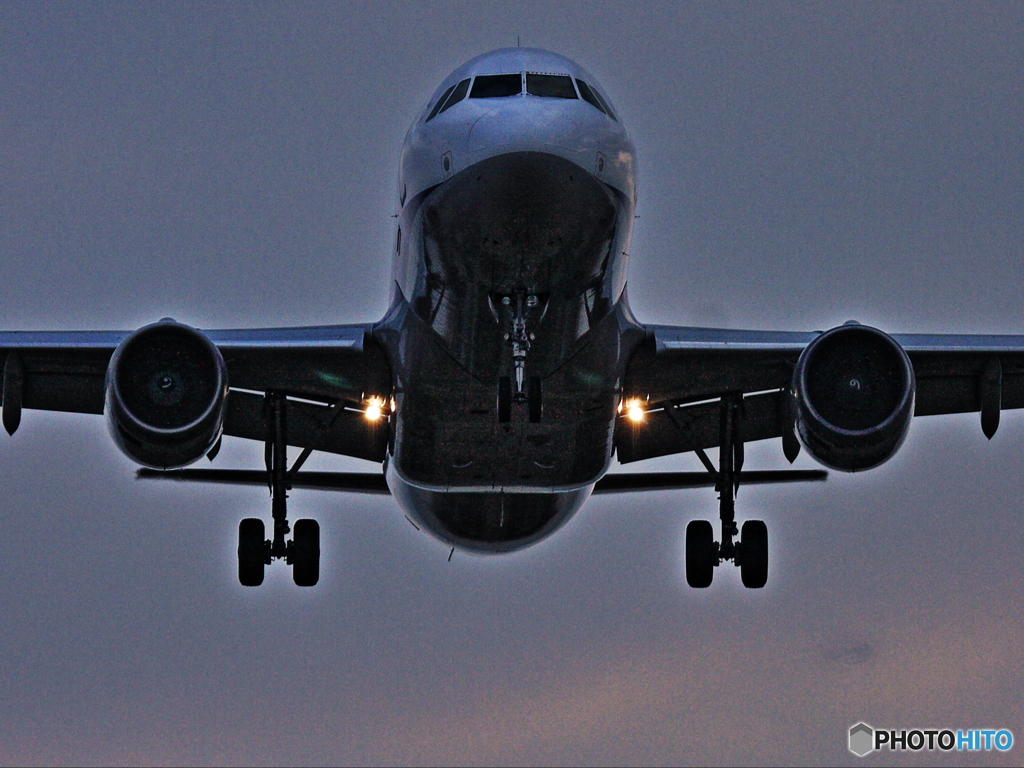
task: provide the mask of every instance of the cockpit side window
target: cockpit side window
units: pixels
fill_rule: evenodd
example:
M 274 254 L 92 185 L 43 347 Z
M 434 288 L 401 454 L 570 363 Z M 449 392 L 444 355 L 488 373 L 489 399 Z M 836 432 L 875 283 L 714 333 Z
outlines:
M 469 98 L 487 98 L 513 96 L 522 93 L 522 78 L 520 73 L 514 74 L 492 75 L 476 76 Z
M 580 79 L 576 79 L 576 83 L 583 99 L 615 120 L 615 116 L 596 90 L 593 89 Z
M 426 119 L 425 122 L 429 121 L 436 116 L 456 86 L 457 85 L 452 85 L 444 92 L 442 96 L 438 99 L 430 113 Z
M 468 78 L 461 81 L 456 85 L 447 99 L 443 101 L 443 105 L 437 110 L 437 114 L 443 113 L 464 98 L 469 87 L 470 79 Z
M 537 96 L 576 99 L 577 95 L 572 83 L 572 77 L 561 75 L 538 74 L 526 73 L 526 80 L 527 93 Z
M 576 84 L 583 99 L 602 112 L 607 112 L 597 99 L 594 93 L 584 81 L 577 79 Z
M 605 111 L 610 118 L 617 121 L 617 118 L 611 108 L 598 91 L 591 89 L 597 99 L 603 106 Z

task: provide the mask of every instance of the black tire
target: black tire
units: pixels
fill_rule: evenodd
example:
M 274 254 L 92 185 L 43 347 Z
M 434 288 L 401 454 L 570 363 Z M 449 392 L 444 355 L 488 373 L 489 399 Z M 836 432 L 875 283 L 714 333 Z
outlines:
M 320 530 L 317 521 L 310 519 L 297 520 L 294 526 L 292 559 L 293 579 L 296 585 L 302 587 L 311 587 L 316 585 L 319 579 L 320 539 Z
M 768 536 L 766 524 L 762 521 L 747 521 L 742 525 L 740 542 L 741 552 L 740 572 L 743 585 L 748 588 L 757 589 L 764 587 L 767 581 L 768 573 Z
M 687 526 L 685 541 L 685 559 L 686 579 L 689 586 L 695 588 L 708 588 L 712 583 L 715 564 L 714 540 L 712 526 L 710 522 L 702 520 L 691 521 Z
M 508 423 L 511 419 L 512 393 L 512 384 L 510 376 L 501 376 L 498 381 L 497 402 L 498 421 L 501 423 Z
M 542 388 L 541 378 L 535 376 L 529 378 L 528 391 L 528 402 L 529 420 L 532 424 L 541 422 L 543 411 Z
M 238 566 L 238 575 L 241 585 L 249 587 L 258 587 L 264 582 L 265 558 L 265 528 L 262 519 L 248 518 L 242 520 L 239 525 Z

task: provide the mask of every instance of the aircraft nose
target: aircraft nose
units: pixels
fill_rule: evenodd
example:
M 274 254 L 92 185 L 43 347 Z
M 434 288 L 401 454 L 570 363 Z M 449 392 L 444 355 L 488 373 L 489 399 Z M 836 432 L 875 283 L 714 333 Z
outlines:
M 535 144 L 539 143 L 569 148 L 574 148 L 574 139 L 580 135 L 579 126 L 573 120 L 556 110 L 547 110 L 538 120 L 536 115 L 525 120 L 520 110 L 506 109 L 493 109 L 483 115 L 474 122 L 469 134 L 467 148 L 471 151 L 502 145 L 525 143 Z

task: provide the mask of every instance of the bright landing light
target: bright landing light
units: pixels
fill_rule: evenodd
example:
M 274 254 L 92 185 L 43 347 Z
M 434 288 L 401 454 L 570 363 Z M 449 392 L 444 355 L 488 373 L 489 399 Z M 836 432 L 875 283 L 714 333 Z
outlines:
M 634 400 L 629 401 L 626 405 L 626 411 L 629 419 L 635 423 L 641 423 L 644 419 L 644 411 L 639 400 Z
M 383 414 L 382 403 L 379 398 L 371 398 L 363 414 L 368 421 L 376 421 L 380 419 Z

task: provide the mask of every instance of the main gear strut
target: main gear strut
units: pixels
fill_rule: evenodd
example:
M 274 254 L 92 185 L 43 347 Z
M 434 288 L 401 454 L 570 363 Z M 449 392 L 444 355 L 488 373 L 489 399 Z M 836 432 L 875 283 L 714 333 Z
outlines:
M 735 520 L 735 496 L 738 490 L 741 470 L 744 462 L 744 448 L 741 430 L 743 410 L 743 396 L 739 393 L 730 393 L 722 396 L 720 406 L 719 466 L 716 475 L 716 489 L 719 494 L 721 542 L 714 542 L 711 522 L 699 520 L 688 523 L 686 534 L 686 577 L 690 586 L 704 589 L 712 583 L 714 569 L 725 560 L 731 560 L 740 567 L 742 583 L 749 588 L 762 588 L 767 581 L 768 555 L 767 528 L 761 520 L 744 522 L 739 542 L 734 542 L 734 538 L 739 532 Z M 697 453 L 711 472 L 714 468 L 702 449 Z
M 274 531 L 272 540 L 264 540 L 264 522 L 257 518 L 247 518 L 239 524 L 239 581 L 246 586 L 259 586 L 264 580 L 264 566 L 270 564 L 276 559 L 284 559 L 293 569 L 293 579 L 298 586 L 314 586 L 319 580 L 319 524 L 314 520 L 300 520 L 296 522 L 293 541 L 285 541 L 291 530 L 287 517 L 287 492 L 290 488 L 287 461 L 287 399 L 285 394 L 267 391 L 264 402 L 267 430 L 265 445 L 265 462 L 270 493 Z

